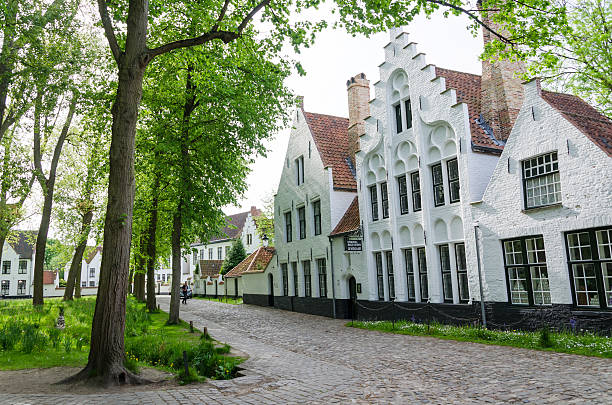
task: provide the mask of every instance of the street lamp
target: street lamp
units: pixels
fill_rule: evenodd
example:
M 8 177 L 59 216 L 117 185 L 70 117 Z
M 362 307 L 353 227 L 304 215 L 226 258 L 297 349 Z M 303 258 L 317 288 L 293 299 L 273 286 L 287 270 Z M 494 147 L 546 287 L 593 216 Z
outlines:
M 264 248 L 265 247 L 269 246 L 268 245 L 269 239 L 267 235 L 268 234 L 264 234 L 262 238 Z

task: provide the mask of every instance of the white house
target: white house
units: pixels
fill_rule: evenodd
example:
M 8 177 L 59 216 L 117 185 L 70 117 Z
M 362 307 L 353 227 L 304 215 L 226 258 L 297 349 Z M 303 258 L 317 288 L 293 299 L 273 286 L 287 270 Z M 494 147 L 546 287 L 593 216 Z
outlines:
M 260 275 L 243 274 L 242 278 L 249 286 L 244 289 L 244 302 L 265 305 L 273 305 L 279 308 L 314 314 L 343 317 L 347 316 L 349 296 L 348 287 L 352 274 L 345 272 L 337 277 L 332 266 L 332 244 L 329 236 L 344 215 L 356 196 L 356 186 L 353 151 L 350 147 L 348 133 L 349 119 L 304 111 L 302 103 L 295 113 L 280 181 L 274 203 L 275 255 L 264 272 L 265 283 Z M 258 282 L 250 282 L 256 278 Z
M 612 326 L 612 122 L 578 97 L 541 90 L 538 80 L 525 83 L 524 103 L 482 200 L 473 204 L 474 218 L 480 230 L 484 297 L 490 308 L 489 323 L 504 324 L 513 323 L 525 327 L 536 327 L 543 322 L 556 326 L 599 329 L 609 331 Z
M 35 260 L 34 250 L 36 235 L 36 231 L 14 231 L 9 236 L 2 248 L 2 267 L 0 273 L 0 296 L 10 298 L 31 297 L 32 293 L 34 258 Z
M 188 261 L 183 264 L 183 273 L 193 275 L 194 294 L 209 295 L 225 295 L 223 276 L 218 275 L 223 262 L 226 258 L 235 240 L 240 238 L 247 254 L 251 253 L 262 245 L 256 227 L 255 218 L 261 215 L 261 211 L 253 205 L 249 211 L 227 216 L 225 228 L 221 229 L 218 235 L 212 238 L 206 243 L 196 243 L 191 245 L 192 252 L 188 257 Z M 197 265 L 199 274 L 194 274 Z
M 82 288 L 87 287 L 99 287 L 99 282 L 102 253 L 102 246 L 93 247 L 87 247 L 87 249 L 82 260 L 81 275 L 80 279 Z

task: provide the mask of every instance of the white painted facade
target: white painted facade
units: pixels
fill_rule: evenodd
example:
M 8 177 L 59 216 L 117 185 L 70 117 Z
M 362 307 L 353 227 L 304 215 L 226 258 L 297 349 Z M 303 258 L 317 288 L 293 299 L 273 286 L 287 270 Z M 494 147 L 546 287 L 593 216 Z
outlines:
M 89 258 L 88 251 L 84 256 L 86 257 L 82 260 L 81 273 L 81 287 L 98 287 L 100 274 L 102 253 L 101 249 L 96 249 L 94 256 L 90 258 L 89 262 L 86 260 Z M 68 270 L 70 265 L 68 263 Z
M 332 298 L 332 281 L 330 255 L 330 242 L 328 236 L 337 224 L 357 193 L 334 189 L 333 167 L 325 167 L 302 109 L 298 108 L 295 114 L 279 185 L 274 198 L 274 223 L 276 256 L 266 270 L 266 274 L 273 274 L 274 295 L 280 296 L 284 295 L 303 297 L 320 297 L 319 273 L 321 265 L 325 265 L 326 281 L 326 289 L 324 297 Z M 245 287 L 245 293 L 255 289 L 259 295 L 270 290 L 268 275 L 255 286 Z M 315 235 L 314 203 L 320 204 L 321 228 L 319 235 Z M 303 207 L 305 214 L 305 237 L 300 239 L 300 224 L 299 211 Z M 303 157 L 303 181 L 298 181 L 298 161 Z M 305 269 L 310 268 L 310 294 L 306 292 Z M 291 218 L 291 242 L 287 240 L 287 218 Z M 283 276 L 285 267 L 287 276 L 287 292 L 284 291 Z M 336 279 L 338 286 L 341 279 Z M 295 284 L 297 278 L 297 289 Z
M 416 44 L 409 42 L 407 33 L 395 28 L 391 33 L 391 41 L 385 48 L 385 60 L 380 66 L 380 81 L 374 84 L 375 95 L 370 104 L 371 117 L 366 120 L 366 134 L 360 137 L 360 150 L 356 158 L 361 219 L 364 225 L 366 263 L 369 275 L 369 299 L 443 303 L 467 303 L 471 301 L 477 288 L 476 272 L 468 272 L 469 286 L 466 291 L 465 276 L 459 277 L 457 260 L 459 247 L 464 246 L 467 268 L 474 269 L 476 261 L 473 246 L 472 218 L 470 202 L 480 198 L 499 157 L 472 151 L 468 104 L 457 102 L 456 90 L 447 88 L 445 77 L 437 77 L 435 66 L 427 64 L 424 54 L 418 52 Z M 442 204 L 435 206 L 433 168 L 440 165 L 444 198 Z M 452 202 L 449 169 L 456 158 L 459 180 L 459 201 Z M 399 176 L 406 176 L 408 210 L 403 215 L 400 209 Z M 412 173 L 419 173 L 421 210 L 416 209 L 411 180 Z M 446 277 L 446 295 L 443 285 L 441 266 L 441 249 L 447 249 L 450 271 Z M 388 219 L 383 216 L 381 186 L 384 182 L 388 186 Z M 378 220 L 373 217 L 370 187 L 376 187 Z M 401 107 L 402 131 L 397 133 L 395 105 Z M 376 257 L 379 252 L 382 260 L 382 277 L 377 277 Z M 412 288 L 408 287 L 407 270 L 411 266 L 413 271 Z M 411 106 L 412 120 L 407 123 L 406 102 Z M 392 262 L 393 276 L 389 277 L 390 266 L 387 261 Z
M 247 255 L 251 254 L 260 247 L 262 246 L 262 242 L 259 236 L 254 218 L 250 211 L 245 221 L 241 234 L 241 239 Z
M 30 258 L 17 253 L 8 241 L 4 243 L 0 273 L 0 296 L 8 296 L 15 297 L 32 295 L 33 274 L 34 260 L 35 254 L 33 252 Z
M 572 279 L 565 239 L 566 232 L 601 227 L 612 229 L 612 159 L 542 97 L 538 84 L 535 80 L 525 84 L 525 101 L 482 200 L 473 204 L 474 219 L 478 224 L 481 231 L 484 296 L 486 301 L 509 302 L 507 279 L 504 262 L 503 240 L 522 237 L 541 235 L 544 243 L 550 293 L 550 301 L 554 304 L 576 304 L 572 291 Z M 551 206 L 534 209 L 525 209 L 522 162 L 526 159 L 557 151 L 561 193 L 561 202 Z M 604 245 L 600 245 L 600 258 L 603 259 Z M 608 264 L 611 278 L 612 283 L 612 264 Z

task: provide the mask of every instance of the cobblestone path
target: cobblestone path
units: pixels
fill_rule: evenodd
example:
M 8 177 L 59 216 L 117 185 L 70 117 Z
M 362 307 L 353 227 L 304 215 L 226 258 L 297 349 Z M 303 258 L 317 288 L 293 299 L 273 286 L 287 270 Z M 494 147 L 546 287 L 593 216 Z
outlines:
M 242 365 L 245 376 L 229 381 L 212 381 L 204 384 L 169 390 L 101 395 L 27 395 L 0 399 L 0 404 L 16 403 L 57 404 L 95 403 L 100 404 L 185 404 L 208 403 L 213 404 L 326 403 L 468 404 L 483 403 L 506 404 L 510 403 L 533 404 L 612 404 L 612 360 L 511 348 L 380 333 L 344 327 L 342 321 L 273 309 L 244 305 L 237 306 L 195 299 L 181 307 L 181 318 L 201 329 L 206 326 L 213 337 L 251 356 Z M 168 308 L 168 297 L 158 299 L 163 307 Z

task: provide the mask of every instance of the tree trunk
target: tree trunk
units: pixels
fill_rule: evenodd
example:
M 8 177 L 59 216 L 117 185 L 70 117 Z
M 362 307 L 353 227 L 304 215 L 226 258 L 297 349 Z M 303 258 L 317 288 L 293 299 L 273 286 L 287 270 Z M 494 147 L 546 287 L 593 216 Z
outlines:
M 43 305 L 44 301 L 43 296 L 43 277 L 45 253 L 49 227 L 51 218 L 51 212 L 53 196 L 53 190 L 54 186 L 52 182 L 47 182 L 47 192 L 45 196 L 44 201 L 41 220 L 36 240 L 35 249 L 34 277 L 33 300 L 33 305 Z
M 63 126 L 55 146 L 49 171 L 48 180 L 44 175 L 42 167 L 41 156 L 40 121 L 40 105 L 42 102 L 42 97 L 37 97 L 34 115 L 34 161 L 35 171 L 44 195 L 44 200 L 42 216 L 37 236 L 35 248 L 34 278 L 33 299 L 33 305 L 37 306 L 44 304 L 43 293 L 43 282 L 44 260 L 49 227 L 51 219 L 51 214 L 56 176 L 56 172 L 64 142 L 67 136 L 76 107 L 77 98 L 73 95 L 66 120 Z
M 90 226 L 93 216 L 93 211 L 88 211 L 83 215 L 80 235 L 80 239 L 75 248 L 75 251 L 66 282 L 66 286 L 63 300 L 72 300 L 75 284 L 77 277 L 77 273 L 80 274 L 82 270 L 82 265 L 83 255 L 87 245 L 87 239 L 89 234 Z
M 180 292 L 181 270 L 180 266 L 181 262 L 181 258 L 180 245 L 182 229 L 182 220 L 181 216 L 182 206 L 182 201 L 180 201 L 176 211 L 173 216 L 173 227 L 171 239 L 172 249 L 172 278 L 171 289 L 170 310 L 168 324 L 177 324 L 179 321 L 180 299 Z
M 128 284 L 128 290 L 129 294 L 133 294 L 134 292 L 133 286 L 134 278 L 134 271 L 133 267 L 130 267 L 129 273 Z
M 135 271 L 134 280 L 135 278 L 134 287 L 134 295 L 136 299 L 140 302 L 145 302 L 145 275 L 146 269 L 145 246 L 144 241 L 142 237 L 141 238 L 139 249 L 139 253 L 135 260 Z
M 2 256 L 3 252 L 4 244 L 6 241 L 8 234 L 8 232 L 2 231 L 0 229 L 0 266 L 2 262 Z
M 104 239 L 100 279 L 92 327 L 90 350 L 87 367 L 68 381 L 87 379 L 94 375 L 105 385 L 116 384 L 139 383 L 143 380 L 131 373 L 123 364 L 125 357 L 124 335 L 126 311 L 126 295 L 129 270 L 134 193 L 134 155 L 136 122 L 142 94 L 142 83 L 146 64 L 141 57 L 146 52 L 147 12 L 147 2 L 130 1 L 127 24 L 128 28 L 125 50 L 118 59 L 119 68 L 117 93 L 112 110 L 113 119 L 107 206 L 104 231 Z
M 82 286 L 81 282 L 82 272 L 80 271 L 78 271 L 76 275 L 75 286 L 74 298 L 81 298 L 81 294 Z
M 156 176 L 153 186 L 153 197 L 150 222 L 149 223 L 147 243 L 147 301 L 147 308 L 149 312 L 154 312 L 157 310 L 156 303 L 155 266 L 157 258 L 156 255 L 156 235 L 158 219 L 158 202 L 159 180 L 159 176 Z

